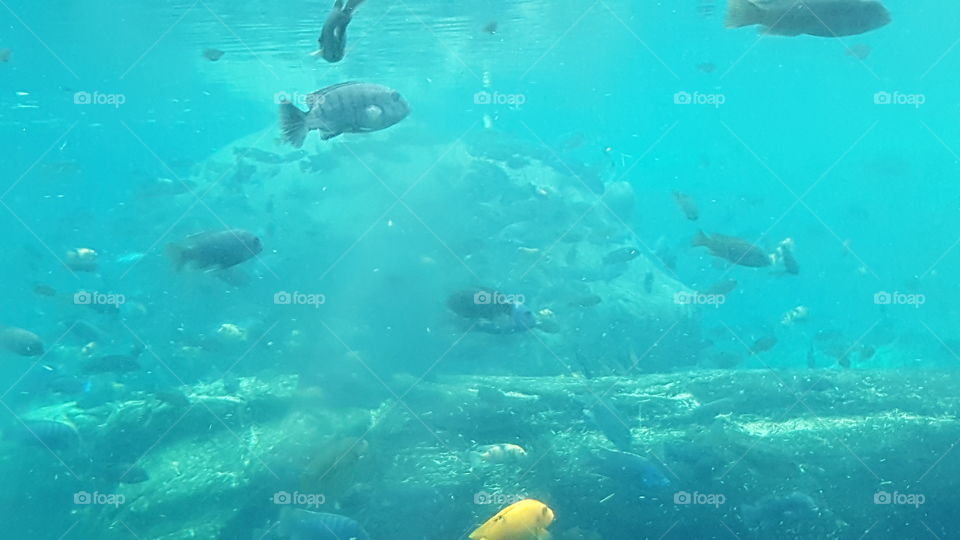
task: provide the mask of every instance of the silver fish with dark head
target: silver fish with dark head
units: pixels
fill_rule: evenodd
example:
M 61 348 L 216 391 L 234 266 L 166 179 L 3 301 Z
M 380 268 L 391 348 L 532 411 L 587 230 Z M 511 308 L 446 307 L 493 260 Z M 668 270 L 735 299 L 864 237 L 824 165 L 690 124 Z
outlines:
M 342 60 L 345 54 L 346 36 L 346 28 L 351 21 L 354 10 L 364 0 L 347 0 L 346 4 L 341 0 L 336 0 L 334 7 L 326 19 L 319 38 L 319 52 L 326 61 L 333 63 Z
M 306 113 L 289 102 L 280 104 L 280 123 L 284 140 L 298 148 L 302 146 L 308 132 L 312 130 L 320 130 L 323 141 L 345 133 L 358 133 L 382 130 L 399 122 L 409 115 L 410 111 L 409 105 L 397 91 L 383 85 L 359 82 L 346 82 L 319 90 L 308 95 L 306 101 L 311 110 Z

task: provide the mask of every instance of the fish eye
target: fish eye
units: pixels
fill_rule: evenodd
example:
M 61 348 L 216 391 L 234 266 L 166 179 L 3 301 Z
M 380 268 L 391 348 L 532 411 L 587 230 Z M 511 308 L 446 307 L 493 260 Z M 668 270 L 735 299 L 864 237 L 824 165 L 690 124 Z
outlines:
M 392 96 L 393 100 L 399 102 L 401 98 L 400 93 L 395 91 L 395 92 L 392 93 Z

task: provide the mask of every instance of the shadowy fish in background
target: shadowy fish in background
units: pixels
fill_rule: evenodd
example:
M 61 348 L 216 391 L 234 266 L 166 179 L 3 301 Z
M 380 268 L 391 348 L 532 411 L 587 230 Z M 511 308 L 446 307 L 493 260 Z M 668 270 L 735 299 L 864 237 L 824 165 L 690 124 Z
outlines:
M 140 355 L 138 351 L 130 354 L 119 354 L 102 356 L 89 359 L 85 361 L 81 364 L 81 371 L 85 374 L 111 373 L 121 373 L 139 371 L 141 367 L 138 359 Z
M 748 528 L 771 532 L 775 530 L 792 530 L 799 525 L 810 524 L 822 518 L 822 513 L 813 499 L 808 495 L 798 492 L 794 492 L 784 495 L 771 495 L 763 498 L 753 504 L 744 504 L 741 508 L 741 517 Z
M 67 251 L 65 262 L 68 268 L 74 271 L 83 272 L 96 272 L 98 267 L 98 255 L 95 250 L 87 248 L 79 248 Z
M 846 54 L 859 60 L 864 60 L 872 53 L 872 49 L 869 45 L 863 44 L 854 44 L 847 49 Z
M 674 191 L 673 195 L 679 207 L 689 221 L 696 221 L 699 216 L 698 206 L 691 196 L 679 191 Z
M 598 453 L 594 454 L 593 461 L 599 473 L 619 482 L 638 488 L 661 488 L 671 485 L 671 481 L 651 460 L 633 453 L 600 448 Z
M 479 446 L 470 452 L 469 457 L 471 465 L 475 466 L 483 462 L 496 464 L 515 463 L 519 463 L 525 460 L 528 456 L 526 450 L 519 445 L 507 443 Z
M 5 63 L 9 62 L 9 61 L 12 56 L 12 50 L 8 48 L 0 49 L 0 63 Z
M 132 484 L 137 484 L 149 480 L 149 475 L 145 469 L 137 464 L 125 463 L 115 463 L 104 466 L 99 472 L 98 476 L 111 483 Z
M 41 296 L 52 297 L 57 296 L 57 291 L 53 287 L 40 283 L 36 283 L 32 289 L 34 293 Z
M 779 243 L 773 254 L 773 257 L 776 262 L 782 262 L 787 273 L 795 275 L 799 274 L 799 266 L 793 254 L 794 242 L 792 238 L 787 238 Z
M 805 34 L 823 37 L 836 37 L 860 34 L 882 27 L 891 22 L 891 16 L 882 3 L 876 0 L 729 0 L 726 21 L 726 28 L 736 28 L 753 25 L 761 25 L 765 27 L 763 32 L 770 35 L 793 36 Z
M 534 499 L 523 499 L 504 508 L 469 535 L 470 540 L 547 540 L 551 537 L 548 528 L 555 519 L 555 514 L 546 504 Z
M 363 540 L 370 540 L 369 535 L 358 522 L 348 517 L 336 514 L 313 512 L 285 505 L 281 510 L 277 530 L 282 537 L 298 540 L 344 540 L 348 539 Z
M 382 85 L 354 81 L 342 83 L 321 89 L 308 95 L 305 100 L 310 111 L 304 112 L 288 101 L 279 105 L 280 123 L 283 140 L 298 148 L 302 147 L 307 134 L 312 130 L 320 130 L 322 140 L 327 140 L 343 133 L 361 133 L 382 130 L 399 122 L 408 116 L 410 111 L 409 105 L 397 91 Z
M 592 422 L 618 449 L 625 450 L 629 450 L 632 445 L 632 435 L 629 429 L 615 411 L 612 404 L 606 401 L 601 401 L 586 409 L 583 412 Z
M 722 258 L 739 265 L 751 267 L 765 267 L 771 264 L 771 258 L 755 245 L 740 238 L 715 234 L 711 238 L 699 230 L 692 243 L 693 247 L 707 247 L 713 256 Z
M 467 319 L 493 319 L 511 313 L 513 307 L 508 303 L 489 301 L 498 294 L 495 288 L 477 288 L 475 289 L 465 289 L 454 292 L 447 298 L 447 307 L 456 314 Z
M 343 59 L 345 53 L 346 37 L 346 30 L 351 20 L 354 11 L 364 0 L 347 0 L 346 4 L 341 0 L 336 0 L 333 9 L 328 16 L 323 26 L 319 40 L 319 49 L 315 54 L 320 54 L 327 62 L 336 63 Z
M 483 32 L 491 35 L 495 35 L 498 29 L 498 25 L 497 21 L 491 21 L 483 27 Z
M 202 55 L 208 60 L 212 62 L 216 62 L 225 54 L 224 51 L 219 50 L 214 48 L 208 48 L 203 51 Z
M 80 435 L 74 426 L 63 422 L 48 420 L 25 420 L 23 424 L 19 424 L 7 431 L 7 438 L 23 446 L 40 446 L 55 450 L 70 450 L 78 447 L 80 443 Z
M 772 336 L 764 336 L 756 340 L 750 348 L 751 354 L 756 354 L 770 350 L 777 344 L 778 340 L 776 337 L 771 335 Z
M 250 147 L 233 147 L 234 154 L 242 158 L 248 158 L 258 162 L 272 164 L 281 164 L 299 160 L 309 156 L 302 150 L 292 152 L 282 155 Z
M 781 324 L 785 326 L 792 326 L 798 322 L 804 322 L 809 316 L 809 309 L 805 306 L 799 305 L 784 313 L 781 320 Z
M 22 328 L 10 327 L 0 327 L 0 347 L 16 354 L 29 357 L 36 356 L 40 356 L 44 354 L 44 346 L 40 337 L 33 333 Z
M 653 291 L 653 286 L 655 277 L 653 271 L 649 271 L 645 273 L 643 285 L 644 290 L 647 294 L 651 294 Z
M 705 62 L 699 64 L 696 66 L 698 70 L 704 73 L 713 73 L 716 69 L 716 65 L 710 62 Z
M 262 245 L 260 240 L 254 233 L 239 229 L 227 229 L 229 230 L 203 232 L 189 236 L 183 244 L 168 244 L 167 253 L 177 271 L 188 265 L 201 270 L 223 270 L 244 262 L 258 255 L 262 250 Z
M 627 262 L 639 256 L 640 252 L 639 249 L 632 247 L 625 247 L 613 251 L 604 256 L 602 262 L 607 265 Z

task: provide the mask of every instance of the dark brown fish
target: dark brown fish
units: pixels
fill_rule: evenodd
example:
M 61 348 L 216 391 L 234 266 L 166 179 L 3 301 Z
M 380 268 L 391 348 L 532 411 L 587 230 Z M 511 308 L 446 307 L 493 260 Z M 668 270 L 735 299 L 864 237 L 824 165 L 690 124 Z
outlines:
M 333 63 L 338 62 L 343 59 L 345 53 L 346 37 L 346 29 L 352 19 L 353 12 L 364 0 L 347 0 L 346 4 L 341 0 L 336 0 L 334 7 L 328 16 L 324 24 L 318 41 L 319 45 L 319 52 L 326 61 Z
M 751 267 L 765 267 L 771 264 L 770 257 L 753 244 L 740 238 L 716 234 L 710 237 L 699 231 L 691 244 L 695 247 L 703 246 L 708 248 L 714 256 L 725 259 L 735 264 Z
M 698 208 L 695 201 L 688 195 L 682 192 L 674 191 L 673 195 L 678 205 L 688 220 L 695 221 L 698 219 L 699 215 Z
M 701 291 L 698 291 L 699 294 L 706 295 L 725 295 L 735 290 L 738 285 L 737 281 L 733 279 L 727 279 L 716 283 Z
M 763 25 L 765 34 L 788 36 L 806 34 L 823 37 L 836 37 L 860 34 L 882 27 L 891 22 L 891 16 L 882 3 L 876 0 L 728 0 L 726 28 L 736 28 L 753 25 Z
M 279 108 L 281 132 L 285 141 L 298 148 L 302 146 L 309 131 L 319 130 L 324 141 L 344 133 L 365 133 L 385 129 L 403 120 L 410 112 L 410 107 L 398 91 L 381 85 L 353 81 L 334 85 L 309 94 L 305 100 L 310 109 L 306 113 L 288 101 L 280 104 Z
M 203 51 L 203 56 L 210 61 L 214 62 L 217 61 L 225 54 L 224 51 L 212 48 L 208 48 Z
M 765 336 L 756 340 L 750 348 L 751 354 L 756 354 L 767 351 L 771 349 L 776 345 L 778 341 L 775 336 Z
M 237 265 L 254 257 L 262 251 L 262 245 L 260 240 L 254 233 L 239 229 L 227 229 L 229 230 L 204 232 L 190 236 L 183 244 L 169 244 L 167 250 L 176 270 L 180 270 L 184 267 L 189 265 L 201 270 L 222 270 Z
M 33 333 L 22 328 L 10 327 L 0 327 L 0 347 L 16 354 L 29 357 L 36 356 L 40 356 L 44 354 L 44 346 L 40 337 Z

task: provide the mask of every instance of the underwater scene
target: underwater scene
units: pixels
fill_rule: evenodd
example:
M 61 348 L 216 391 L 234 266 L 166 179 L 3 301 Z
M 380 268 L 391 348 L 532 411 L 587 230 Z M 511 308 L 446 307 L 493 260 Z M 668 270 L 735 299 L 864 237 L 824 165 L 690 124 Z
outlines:
M 150 0 L 143 2 L 0 0 L 0 222 L 4 243 L 0 282 L 0 539 L 472 540 L 811 539 L 960 539 L 960 181 L 960 3 L 893 0 L 348 0 L 294 1 Z

